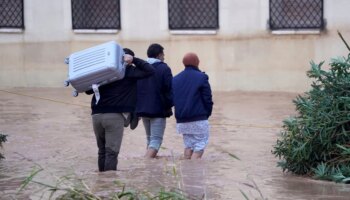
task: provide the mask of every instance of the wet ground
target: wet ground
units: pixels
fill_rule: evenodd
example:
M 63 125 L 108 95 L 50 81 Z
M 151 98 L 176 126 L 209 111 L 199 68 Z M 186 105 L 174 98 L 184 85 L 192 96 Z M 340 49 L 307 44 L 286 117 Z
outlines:
M 163 147 L 160 151 L 158 159 L 144 161 L 143 156 L 145 152 L 145 136 L 142 123 L 133 131 L 126 127 L 119 159 L 118 172 L 97 173 L 97 150 L 91 124 L 89 103 L 91 97 L 83 94 L 75 98 L 70 96 L 71 90 L 67 88 L 59 89 L 35 88 L 13 88 L 0 90 L 0 132 L 8 135 L 8 140 L 1 151 L 7 159 L 0 161 L 0 199 L 40 199 L 42 194 L 46 200 L 48 193 L 44 193 L 38 185 L 32 184 L 18 194 L 16 194 L 21 183 L 35 169 L 44 169 L 33 178 L 36 182 L 54 185 L 63 177 L 76 177 L 82 179 L 93 193 L 106 197 L 111 192 L 120 190 L 119 183 L 123 183 L 132 188 L 138 190 L 156 191 L 163 187 L 167 189 L 178 188 L 197 199 L 245 199 L 242 193 L 251 199 L 260 198 L 275 199 L 350 199 L 350 185 L 319 181 L 284 173 L 276 165 L 277 159 L 270 153 L 281 129 L 282 120 L 294 113 L 294 107 L 291 100 L 298 94 L 290 93 L 242 92 L 214 92 L 214 111 L 210 119 L 211 127 L 211 133 L 209 145 L 201 161 L 190 161 L 181 159 L 183 149 L 181 136 L 175 134 L 175 121 L 173 117 L 168 120 Z M 256 188 L 250 187 L 256 184 Z

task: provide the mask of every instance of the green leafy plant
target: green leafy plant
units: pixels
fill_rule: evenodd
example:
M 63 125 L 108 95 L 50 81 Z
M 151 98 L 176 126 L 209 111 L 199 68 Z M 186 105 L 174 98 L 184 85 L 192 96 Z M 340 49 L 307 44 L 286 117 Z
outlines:
M 293 100 L 298 114 L 283 121 L 283 130 L 272 151 L 273 154 L 281 159 L 277 164 L 285 171 L 289 171 L 298 174 L 304 174 L 313 176 L 314 178 L 339 182 L 349 182 L 350 172 L 350 54 L 346 57 L 340 57 L 331 59 L 329 70 L 322 69 L 324 62 L 318 64 L 311 62 L 311 69 L 307 72 L 307 76 L 314 80 L 311 85 L 311 90 L 303 94 L 298 96 Z M 350 52 L 350 48 L 340 33 L 338 34 Z
M 251 189 L 257 193 L 258 195 L 258 197 L 254 197 L 255 200 L 269 200 L 265 197 L 264 196 L 262 192 L 254 180 L 248 176 L 247 178 L 248 182 L 246 182 L 240 183 L 243 185 Z M 243 195 L 244 199 L 248 200 L 250 199 L 246 192 L 245 192 L 241 189 L 239 189 L 240 193 Z
M 7 135 L 0 133 L 0 148 L 4 147 L 2 146 L 2 142 L 3 143 L 7 141 Z M 4 158 L 3 154 L 0 152 L 0 160 Z
M 40 186 L 40 190 L 38 190 L 42 192 L 41 198 L 49 199 L 68 200 L 100 200 L 104 199 L 119 200 L 119 199 L 136 200 L 140 199 L 145 200 L 149 199 L 160 200 L 182 200 L 193 199 L 182 191 L 178 189 L 168 189 L 162 188 L 157 192 L 152 192 L 140 190 L 133 188 L 129 188 L 118 180 L 114 181 L 115 187 L 118 191 L 110 193 L 107 197 L 102 197 L 95 194 L 83 180 L 75 176 L 65 176 L 57 178 L 55 184 L 49 184 L 39 181 L 35 180 L 35 177 L 44 169 L 40 168 L 39 169 L 35 168 L 31 173 L 22 183 L 18 191 L 18 195 L 21 192 L 31 184 L 36 184 Z
M 179 174 L 176 165 L 174 156 L 172 153 L 172 163 L 170 163 L 170 168 L 167 168 L 168 164 L 165 164 L 166 167 L 164 173 L 169 176 L 169 179 L 175 179 L 177 183 L 177 187 L 168 187 L 162 186 L 156 191 L 151 191 L 143 190 L 133 187 L 128 186 L 118 180 L 113 180 L 114 187 L 116 191 L 112 192 L 106 196 L 101 197 L 89 188 L 88 184 L 85 183 L 84 180 L 74 175 L 59 177 L 54 176 L 56 180 L 54 184 L 50 184 L 35 180 L 35 177 L 44 170 L 41 166 L 34 162 L 35 167 L 30 174 L 22 183 L 18 190 L 17 194 L 19 194 L 30 185 L 34 184 L 41 188 L 33 193 L 37 194 L 41 191 L 41 198 L 49 199 L 70 200 L 99 200 L 106 199 L 117 200 L 121 199 L 126 200 L 146 200 L 150 199 L 155 200 L 197 200 L 204 199 L 204 196 L 194 196 L 183 191 L 181 181 L 181 174 Z

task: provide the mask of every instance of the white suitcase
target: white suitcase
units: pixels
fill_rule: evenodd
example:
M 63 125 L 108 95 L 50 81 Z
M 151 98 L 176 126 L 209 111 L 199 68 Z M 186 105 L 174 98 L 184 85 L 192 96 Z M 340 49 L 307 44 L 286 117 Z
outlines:
M 123 60 L 124 51 L 122 47 L 114 41 L 112 41 L 102 44 L 80 51 L 73 53 L 65 59 L 65 63 L 69 65 L 68 79 L 65 82 L 65 86 L 71 85 L 75 89 L 72 94 L 74 96 L 78 96 L 78 93 L 82 93 L 91 89 L 93 85 L 104 85 L 117 80 L 124 78 L 125 72 L 125 66 Z

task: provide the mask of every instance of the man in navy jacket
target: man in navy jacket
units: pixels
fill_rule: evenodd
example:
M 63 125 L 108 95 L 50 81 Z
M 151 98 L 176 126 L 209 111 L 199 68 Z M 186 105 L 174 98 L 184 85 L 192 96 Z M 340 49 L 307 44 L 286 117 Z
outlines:
M 137 115 L 141 117 L 145 128 L 147 140 L 147 150 L 145 156 L 147 158 L 155 158 L 162 143 L 166 124 L 166 117 L 169 117 L 173 114 L 171 109 L 173 105 L 172 98 L 172 73 L 170 68 L 164 61 L 164 48 L 158 44 L 151 44 L 147 50 L 148 62 L 155 68 L 155 74 L 149 78 L 143 79 L 138 81 L 137 110 Z
M 185 69 L 173 78 L 173 98 L 175 110 L 175 116 L 177 124 L 177 132 L 183 135 L 185 148 L 184 153 L 184 157 L 187 159 L 197 159 L 202 157 L 205 148 L 208 142 L 209 134 L 209 125 L 208 118 L 211 116 L 213 105 L 211 89 L 207 75 L 199 70 L 198 66 L 199 64 L 199 60 L 197 55 L 193 53 L 188 53 L 183 57 L 183 62 Z

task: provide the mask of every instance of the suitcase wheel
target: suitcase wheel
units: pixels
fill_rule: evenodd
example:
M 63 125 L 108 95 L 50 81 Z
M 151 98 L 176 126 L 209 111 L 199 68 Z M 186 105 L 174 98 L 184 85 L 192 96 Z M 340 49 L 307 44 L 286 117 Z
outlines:
M 65 64 L 69 64 L 69 57 L 66 57 L 64 61 Z
M 72 93 L 73 98 L 74 97 L 77 97 L 78 95 L 78 93 L 75 89 Z
M 67 87 L 69 86 L 69 81 L 65 80 L 67 81 L 64 81 L 64 86 Z

